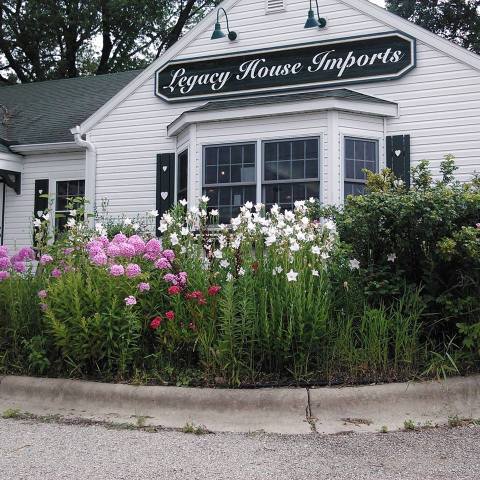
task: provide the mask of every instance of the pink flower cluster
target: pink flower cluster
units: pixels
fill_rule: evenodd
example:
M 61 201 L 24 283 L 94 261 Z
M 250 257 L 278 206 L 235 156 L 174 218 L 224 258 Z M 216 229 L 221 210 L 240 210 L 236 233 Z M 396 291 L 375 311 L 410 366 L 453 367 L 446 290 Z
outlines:
M 30 247 L 25 247 L 21 248 L 18 252 L 11 257 L 9 257 L 8 248 L 5 246 L 0 246 L 0 282 L 9 278 L 11 274 L 10 270 L 19 273 L 24 273 L 27 269 L 27 263 L 35 259 L 35 254 L 34 250 Z

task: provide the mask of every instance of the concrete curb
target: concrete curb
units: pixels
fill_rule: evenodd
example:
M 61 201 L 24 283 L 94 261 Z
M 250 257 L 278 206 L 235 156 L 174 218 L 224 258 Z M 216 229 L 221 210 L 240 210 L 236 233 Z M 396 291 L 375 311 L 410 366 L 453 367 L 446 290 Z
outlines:
M 0 377 L 0 413 L 9 408 L 16 408 L 36 414 L 56 414 L 100 420 L 135 423 L 135 417 L 144 416 L 147 424 L 176 428 L 182 428 L 187 422 L 205 426 L 215 431 L 247 432 L 261 430 L 274 433 L 298 434 L 312 432 L 312 427 L 321 433 L 338 433 L 348 431 L 379 431 L 383 425 L 392 430 L 402 428 L 405 420 L 411 420 L 422 425 L 447 423 L 449 417 L 480 418 L 480 375 L 462 378 L 458 377 L 442 382 L 403 383 L 357 387 L 305 389 L 297 388 L 260 389 L 256 390 L 237 390 L 107 384 L 86 381 L 8 376 Z

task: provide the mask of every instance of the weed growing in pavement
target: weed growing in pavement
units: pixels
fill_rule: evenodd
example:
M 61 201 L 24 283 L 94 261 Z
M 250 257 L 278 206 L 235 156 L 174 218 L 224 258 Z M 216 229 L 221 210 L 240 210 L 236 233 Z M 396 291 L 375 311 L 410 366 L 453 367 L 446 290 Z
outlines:
M 417 429 L 416 425 L 414 421 L 410 419 L 408 419 L 404 421 L 404 430 L 407 431 L 413 431 Z
M 209 434 L 213 433 L 213 432 L 207 429 L 204 425 L 200 425 L 196 426 L 195 424 L 187 422 L 181 430 L 183 433 L 199 435 Z

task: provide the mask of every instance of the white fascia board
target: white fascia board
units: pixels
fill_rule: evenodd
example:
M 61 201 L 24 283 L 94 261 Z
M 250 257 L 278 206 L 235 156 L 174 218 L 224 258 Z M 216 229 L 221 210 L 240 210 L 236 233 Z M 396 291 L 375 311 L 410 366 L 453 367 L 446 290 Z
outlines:
M 17 173 L 23 173 L 23 156 L 7 153 L 0 153 L 0 170 L 5 170 Z
M 438 51 L 442 52 L 453 58 L 458 60 L 480 71 L 480 56 L 446 39 L 387 10 L 366 0 L 336 0 L 383 23 L 396 29 L 408 34 Z
M 56 143 L 28 144 L 18 145 L 11 145 L 9 148 L 14 152 L 22 154 L 33 154 L 54 153 L 63 152 L 82 151 L 86 149 L 80 147 L 74 142 L 58 142 Z
M 167 136 L 173 136 L 178 135 L 181 131 L 191 124 L 249 118 L 302 113 L 333 110 L 344 111 L 386 117 L 396 117 L 398 114 L 398 106 L 394 103 L 387 103 L 360 101 L 338 98 L 327 98 L 323 99 L 296 101 L 287 104 L 283 103 L 267 105 L 260 108 L 255 106 L 242 107 L 222 110 L 194 111 L 189 111 L 182 114 L 167 127 Z
M 224 0 L 195 26 L 166 51 L 140 74 L 135 78 L 93 114 L 80 125 L 81 134 L 85 134 L 104 118 L 118 105 L 146 81 L 149 77 L 154 75 L 157 70 L 173 58 L 180 54 L 182 50 L 188 46 L 193 40 L 207 29 L 212 28 L 216 20 L 217 11 L 220 6 L 227 11 L 235 5 L 239 0 Z M 232 43 L 225 37 L 224 41 Z

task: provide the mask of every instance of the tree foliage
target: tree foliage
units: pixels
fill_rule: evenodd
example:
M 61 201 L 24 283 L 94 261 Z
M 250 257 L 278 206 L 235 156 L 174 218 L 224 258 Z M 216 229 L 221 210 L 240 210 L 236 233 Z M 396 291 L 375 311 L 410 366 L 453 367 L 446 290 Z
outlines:
M 388 10 L 401 16 L 474 52 L 480 53 L 480 0 L 386 0 L 386 6 Z
M 6 83 L 39 81 L 50 79 L 74 77 L 86 74 L 102 74 L 143 67 L 178 40 L 187 29 L 205 15 L 219 0 L 29 0 L 0 0 L 0 82 Z

